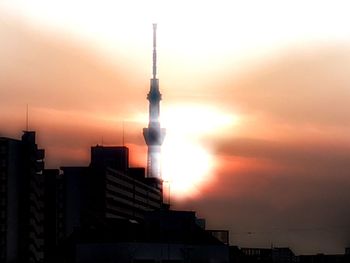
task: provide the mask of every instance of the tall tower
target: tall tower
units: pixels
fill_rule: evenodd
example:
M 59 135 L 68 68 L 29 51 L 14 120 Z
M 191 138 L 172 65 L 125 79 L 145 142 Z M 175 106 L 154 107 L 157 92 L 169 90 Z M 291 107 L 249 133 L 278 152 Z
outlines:
M 156 36 L 157 24 L 153 24 L 153 66 L 152 77 L 150 81 L 150 90 L 147 96 L 149 103 L 149 121 L 148 128 L 143 128 L 143 133 L 146 143 L 148 147 L 147 174 L 148 177 L 153 177 L 161 179 L 161 165 L 160 160 L 161 148 L 165 135 L 165 129 L 161 128 L 159 120 L 160 110 L 160 106 L 161 94 L 159 90 L 159 81 L 156 77 L 157 73 L 157 64 L 156 41 Z

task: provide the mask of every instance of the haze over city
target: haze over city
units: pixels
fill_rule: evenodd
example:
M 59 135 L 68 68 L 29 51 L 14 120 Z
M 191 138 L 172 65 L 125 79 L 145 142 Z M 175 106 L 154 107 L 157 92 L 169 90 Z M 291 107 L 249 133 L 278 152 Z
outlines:
M 348 3 L 344 1 L 135 1 L 114 1 L 1 1 L 0 6 L 0 95 L 0 136 L 18 137 L 26 127 L 26 110 L 28 104 L 29 128 L 37 132 L 39 146 L 46 149 L 46 166 L 54 168 L 64 165 L 87 165 L 90 145 L 125 145 L 129 147 L 131 161 L 134 166 L 146 166 L 147 149 L 142 134 L 142 128 L 147 126 L 148 104 L 146 99 L 151 73 L 151 23 L 158 22 L 158 76 L 163 97 L 161 108 L 161 123 L 168 131 L 162 150 L 163 177 L 170 186 L 172 205 L 176 208 L 196 210 L 200 216 L 206 217 L 210 225 L 230 230 L 232 244 L 251 247 L 290 246 L 298 253 L 342 253 L 350 243 L 349 185 L 350 139 L 349 130 L 350 68 Z

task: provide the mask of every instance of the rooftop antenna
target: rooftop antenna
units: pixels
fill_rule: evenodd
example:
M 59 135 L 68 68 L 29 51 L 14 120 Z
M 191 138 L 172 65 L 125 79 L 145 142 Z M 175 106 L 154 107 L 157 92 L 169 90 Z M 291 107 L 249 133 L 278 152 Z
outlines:
M 125 146 L 125 127 L 124 126 L 125 122 L 123 120 L 122 123 L 122 146 Z
M 26 131 L 29 131 L 29 108 L 27 103 L 26 106 Z

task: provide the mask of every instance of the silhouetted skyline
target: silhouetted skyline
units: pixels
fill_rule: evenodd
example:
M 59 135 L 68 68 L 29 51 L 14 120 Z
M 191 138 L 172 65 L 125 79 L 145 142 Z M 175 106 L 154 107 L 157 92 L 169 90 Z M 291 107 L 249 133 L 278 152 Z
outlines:
M 349 179 L 349 119 L 350 79 L 347 73 L 350 66 L 347 4 L 338 2 L 303 2 L 257 1 L 239 2 L 232 6 L 228 1 L 196 5 L 192 0 L 187 6 L 180 1 L 171 8 L 163 5 L 159 22 L 159 73 L 166 102 L 162 106 L 162 125 L 167 128 L 167 137 L 164 143 L 164 155 L 174 144 L 179 152 L 184 146 L 179 139 L 190 149 L 200 150 L 189 156 L 205 156 L 200 161 L 184 156 L 200 175 L 183 193 L 172 190 L 172 198 L 175 208 L 195 210 L 212 224 L 230 230 L 232 244 L 252 247 L 289 246 L 297 253 L 342 253 L 350 244 Z M 5 1 L 0 4 L 1 65 L 0 76 L 0 136 L 19 138 L 25 127 L 26 104 L 29 104 L 29 129 L 37 131 L 38 145 L 46 149 L 46 163 L 48 168 L 87 165 L 90 157 L 89 148 L 93 144 L 122 145 L 123 121 L 125 132 L 125 143 L 133 153 L 130 160 L 132 165 L 146 167 L 147 151 L 142 135 L 142 128 L 147 126 L 147 103 L 145 96 L 149 89 L 151 40 L 150 19 L 142 16 L 149 8 L 142 4 L 142 12 L 127 4 L 117 3 L 118 7 L 92 2 L 82 9 L 80 5 L 69 5 L 65 2 L 45 4 L 29 4 L 18 1 Z M 189 170 L 190 165 L 185 168 L 175 167 L 177 177 Z M 168 155 L 168 161 L 185 162 L 177 155 Z M 202 173 L 203 160 L 209 160 L 210 166 Z

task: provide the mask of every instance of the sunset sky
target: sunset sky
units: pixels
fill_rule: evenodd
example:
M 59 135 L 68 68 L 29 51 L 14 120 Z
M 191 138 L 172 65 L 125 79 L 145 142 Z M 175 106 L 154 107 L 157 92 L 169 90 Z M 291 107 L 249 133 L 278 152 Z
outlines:
M 26 127 L 26 107 L 29 107 L 29 128 L 37 132 L 39 146 L 46 149 L 46 163 L 48 168 L 56 168 L 62 165 L 88 165 L 91 145 L 121 145 L 125 141 L 131 152 L 132 166 L 145 166 L 147 150 L 142 135 L 142 128 L 147 126 L 149 80 L 151 76 L 152 22 L 158 22 L 158 74 L 163 101 L 161 107 L 161 123 L 167 130 L 163 151 L 163 174 L 170 186 L 171 198 L 174 208 L 196 210 L 199 217 L 205 217 L 209 228 L 230 229 L 232 245 L 255 247 L 289 246 L 297 253 L 343 253 L 346 246 L 350 246 L 350 52 L 350 4 L 346 1 L 283 1 L 279 0 L 201 1 L 190 0 L 160 1 L 48 1 L 2 0 L 0 6 L 0 136 L 19 138 Z

